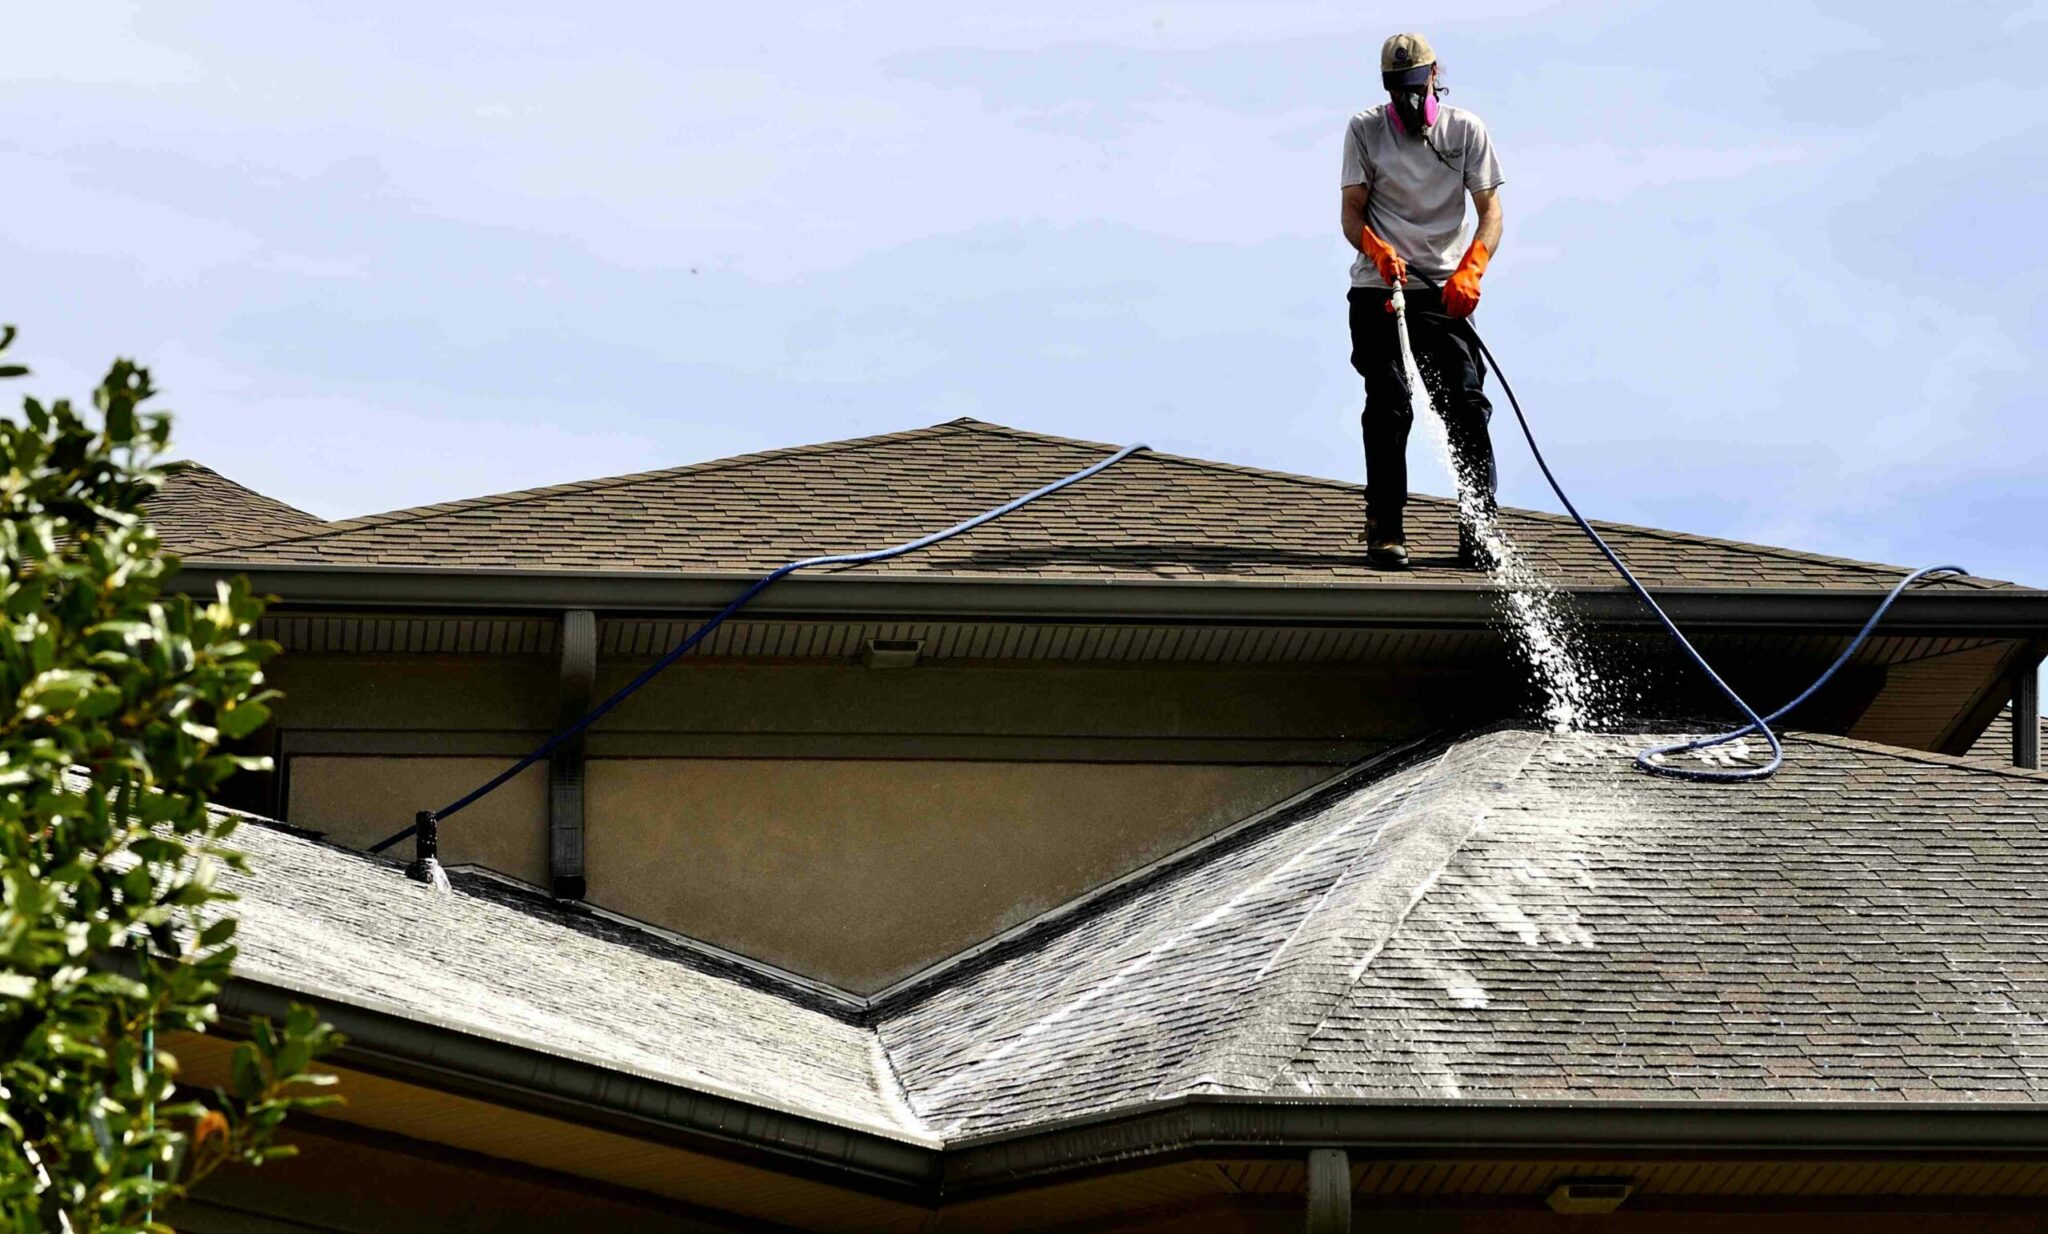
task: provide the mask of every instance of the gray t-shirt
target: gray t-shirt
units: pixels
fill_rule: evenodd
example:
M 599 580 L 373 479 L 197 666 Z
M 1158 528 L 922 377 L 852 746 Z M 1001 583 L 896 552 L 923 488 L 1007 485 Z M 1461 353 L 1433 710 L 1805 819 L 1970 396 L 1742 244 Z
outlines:
M 1427 133 L 1428 145 L 1396 131 L 1388 103 L 1357 113 L 1347 125 L 1343 150 L 1343 187 L 1362 184 L 1369 190 L 1367 222 L 1412 268 L 1441 283 L 1453 273 L 1464 251 L 1465 193 L 1489 191 L 1504 182 L 1486 127 L 1475 114 L 1446 105 Z M 1361 253 L 1351 268 L 1353 287 L 1385 288 L 1371 260 Z

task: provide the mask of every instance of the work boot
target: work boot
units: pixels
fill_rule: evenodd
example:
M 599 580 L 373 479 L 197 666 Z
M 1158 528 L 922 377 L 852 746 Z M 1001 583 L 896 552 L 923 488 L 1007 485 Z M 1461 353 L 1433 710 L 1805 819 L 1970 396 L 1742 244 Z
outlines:
M 1368 516 L 1365 536 L 1368 562 L 1377 567 L 1388 569 L 1404 569 L 1408 566 L 1409 558 L 1404 536 L 1397 531 L 1384 530 L 1375 519 Z

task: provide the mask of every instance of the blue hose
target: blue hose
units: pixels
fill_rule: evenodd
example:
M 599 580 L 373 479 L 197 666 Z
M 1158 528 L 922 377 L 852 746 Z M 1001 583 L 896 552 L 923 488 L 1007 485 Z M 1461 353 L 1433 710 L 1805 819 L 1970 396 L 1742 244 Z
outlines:
M 1766 779 L 1783 766 L 1783 745 L 1770 725 L 1812 697 L 1854 656 L 1898 597 L 1914 582 L 1933 575 L 1968 573 L 1962 566 L 1946 565 L 1915 570 L 1895 585 L 1842 654 L 1796 698 L 1767 716 L 1760 716 L 1713 668 L 1566 494 L 1538 445 L 1529 422 L 1501 366 L 1467 318 L 1458 323 L 1494 369 L 1543 476 L 1572 519 L 1656 617 L 1692 661 L 1748 719 L 1745 725 L 1718 735 L 1638 752 L 1635 763 L 1650 774 L 1697 781 L 1742 781 Z M 699 629 L 601 703 L 485 783 L 431 815 L 435 821 L 445 820 L 503 785 L 600 719 L 688 652 L 770 586 L 798 570 L 831 565 L 859 565 L 886 560 L 925 548 L 973 529 L 1107 469 L 1147 446 L 1136 442 L 1083 469 L 948 528 L 893 547 L 864 552 L 813 557 L 787 563 L 754 582 Z M 1753 732 L 1761 732 L 1771 748 L 1771 759 L 1761 767 L 1727 770 L 1662 766 L 1657 759 L 1731 743 Z M 417 828 L 410 825 L 374 845 L 369 852 L 381 852 L 411 836 Z M 1435 282 L 1417 273 L 1428 286 L 1439 288 Z
M 1928 567 L 1910 573 L 1893 587 L 1846 649 L 1813 683 L 1790 702 L 1767 716 L 1760 716 L 1720 675 L 1686 637 L 1619 556 L 1573 504 L 1552 471 L 1535 438 L 1529 422 L 1499 364 L 1469 320 L 1455 319 L 1493 368 L 1543 476 L 1572 519 L 1655 616 L 1692 661 L 1747 718 L 1747 724 L 1728 732 L 1687 742 L 1645 749 L 1635 755 L 1635 765 L 1652 774 L 1693 781 L 1718 782 L 1761 780 L 1772 776 L 1784 765 L 1783 743 L 1769 726 L 1812 697 L 1854 656 L 1899 596 L 1914 582 L 1933 575 L 1968 573 L 1963 567 L 1952 565 Z M 1701 750 L 1733 742 L 1753 732 L 1761 732 L 1771 749 L 1770 761 L 1760 767 L 1723 770 L 1666 766 L 1656 761 L 1666 756 Z M 1425 275 L 1413 272 L 1432 288 L 1439 286 Z
M 431 815 L 435 822 L 443 820 L 481 799 L 583 731 L 702 642 L 711 633 L 773 584 L 800 570 L 833 565 L 859 565 L 883 561 L 922 549 L 976 528 L 1096 474 L 1149 447 L 1136 442 L 1087 467 L 952 526 L 896 546 L 871 551 L 813 557 L 784 564 L 751 584 L 701 627 L 601 703 L 484 784 Z M 414 834 L 417 824 L 399 831 L 370 848 L 371 853 L 381 852 Z

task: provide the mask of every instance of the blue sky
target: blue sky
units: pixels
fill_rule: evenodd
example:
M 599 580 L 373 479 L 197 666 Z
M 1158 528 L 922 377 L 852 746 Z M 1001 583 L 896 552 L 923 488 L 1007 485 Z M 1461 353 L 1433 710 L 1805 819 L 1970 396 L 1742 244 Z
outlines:
M 974 416 L 1022 427 L 1326 475 L 1358 477 L 1357 380 L 1345 361 L 1345 245 L 1337 230 L 1339 139 L 1348 113 L 1375 102 L 1378 42 L 1397 28 L 1430 35 L 1457 103 L 1486 118 L 1504 164 L 1507 231 L 1479 318 L 1581 506 L 1599 516 L 1910 564 L 1957 560 L 1981 572 L 2048 585 L 2042 206 L 2048 173 L 2048 3 L 1972 5 L 1576 5 L 1517 0 L 1408 9 L 1360 3 L 741 5 L 437 3 L 116 5 L 84 2 L 17 11 L 0 46 L 0 318 L 21 324 L 36 391 L 81 393 L 117 351 L 154 365 L 189 455 L 295 504 L 332 517 Z M 1496 427 L 1508 501 L 1554 508 L 1502 408 Z M 1447 490 L 1433 463 L 1417 486 Z

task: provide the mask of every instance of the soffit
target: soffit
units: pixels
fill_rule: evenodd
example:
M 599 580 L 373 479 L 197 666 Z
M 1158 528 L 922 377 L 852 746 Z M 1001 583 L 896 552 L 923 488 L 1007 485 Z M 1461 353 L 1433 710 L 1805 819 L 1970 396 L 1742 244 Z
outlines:
M 869 639 L 921 640 L 924 659 L 1237 664 L 1386 662 L 1407 665 L 1501 655 L 1506 645 L 1497 631 L 1483 629 L 1420 629 L 1325 625 L 1173 624 L 1059 622 L 748 620 L 729 620 L 689 654 L 694 658 L 854 659 Z M 256 633 L 295 654 L 499 655 L 553 656 L 559 620 L 551 615 L 308 613 L 280 610 L 261 619 Z M 642 617 L 602 617 L 598 623 L 598 653 L 617 659 L 650 659 L 663 653 L 700 629 L 701 620 Z M 1760 655 L 1819 660 L 1834 656 L 1848 643 L 1847 635 L 1786 632 L 1703 634 L 1697 642 L 1713 655 L 1747 658 Z M 1858 652 L 1855 663 L 1885 666 L 2008 643 L 2001 639 L 1916 634 L 1876 635 Z M 1660 648 L 1660 639 L 1623 635 L 1617 641 L 1636 647 Z
M 820 1231 L 901 1231 L 906 1234 L 922 1230 L 926 1210 L 918 1206 L 798 1177 L 786 1172 L 696 1152 L 651 1138 L 641 1138 L 380 1076 L 354 1067 L 321 1067 L 340 1078 L 332 1091 L 347 1103 L 322 1112 L 320 1119 L 542 1168 L 761 1221 Z M 181 1034 L 167 1044 L 180 1062 L 183 1082 L 203 1086 L 226 1085 L 233 1042 Z

